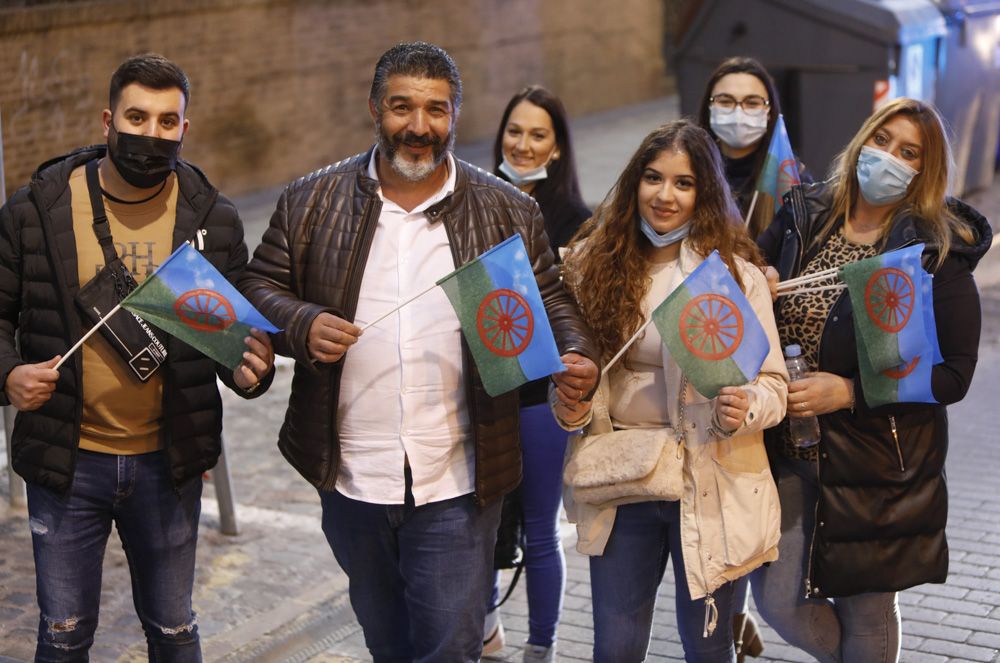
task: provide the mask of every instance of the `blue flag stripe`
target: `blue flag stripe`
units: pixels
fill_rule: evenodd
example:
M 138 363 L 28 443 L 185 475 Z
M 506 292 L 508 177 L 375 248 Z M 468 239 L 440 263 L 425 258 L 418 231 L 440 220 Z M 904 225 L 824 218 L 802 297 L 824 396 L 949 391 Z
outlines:
M 522 238 L 518 233 L 479 256 L 480 260 L 496 287 L 510 289 L 520 294 L 528 302 L 533 318 L 533 334 L 527 348 L 517 356 L 521 369 L 529 380 L 545 377 L 564 369 L 528 257 Z
M 913 287 L 908 303 L 912 304 L 913 308 L 907 323 L 897 334 L 897 339 L 900 357 L 906 362 L 926 352 L 928 348 L 928 341 L 925 331 L 926 322 L 923 304 L 924 298 L 922 294 L 924 271 L 921 264 L 921 256 L 924 245 L 919 244 L 882 254 L 882 266 L 895 268 L 900 270 L 910 277 Z
M 932 362 L 929 356 L 921 356 L 912 372 L 897 381 L 897 397 L 899 402 L 915 402 L 936 403 L 931 388 L 931 380 Z
M 933 276 L 925 271 L 923 275 L 922 292 L 922 303 L 925 333 L 930 350 L 933 365 L 939 364 L 943 362 L 943 358 L 940 351 L 939 342 L 936 330 L 936 322 L 933 305 Z

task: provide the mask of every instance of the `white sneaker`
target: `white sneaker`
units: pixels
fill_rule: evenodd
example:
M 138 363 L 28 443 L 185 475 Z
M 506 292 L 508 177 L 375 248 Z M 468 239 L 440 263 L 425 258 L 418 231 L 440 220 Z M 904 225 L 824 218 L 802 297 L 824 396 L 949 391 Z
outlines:
M 556 646 L 545 647 L 526 643 L 523 653 L 522 663 L 554 663 L 555 657 Z
M 505 635 L 500 616 L 499 609 L 487 612 L 484 625 L 484 637 L 482 655 L 484 656 L 498 652 L 502 650 L 505 644 Z

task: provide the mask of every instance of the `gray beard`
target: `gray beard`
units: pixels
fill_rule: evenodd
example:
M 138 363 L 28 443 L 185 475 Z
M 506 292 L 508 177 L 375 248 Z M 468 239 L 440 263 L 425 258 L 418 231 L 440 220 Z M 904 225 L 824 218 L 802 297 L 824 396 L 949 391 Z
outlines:
M 432 175 L 453 149 L 455 141 L 456 132 L 451 130 L 443 148 L 439 152 L 434 148 L 431 156 L 416 162 L 409 160 L 400 154 L 390 137 L 386 135 L 382 128 L 381 118 L 377 116 L 375 121 L 376 139 L 379 152 L 395 173 L 407 182 L 414 183 L 422 182 Z

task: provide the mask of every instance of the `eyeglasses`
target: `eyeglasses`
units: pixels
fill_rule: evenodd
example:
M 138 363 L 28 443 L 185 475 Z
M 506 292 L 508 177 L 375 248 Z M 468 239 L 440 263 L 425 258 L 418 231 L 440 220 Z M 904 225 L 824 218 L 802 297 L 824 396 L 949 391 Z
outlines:
M 723 113 L 732 113 L 738 105 L 747 115 L 759 115 L 767 110 L 769 106 L 769 101 L 758 95 L 750 95 L 738 101 L 733 96 L 726 94 L 721 94 L 710 97 L 709 102 Z

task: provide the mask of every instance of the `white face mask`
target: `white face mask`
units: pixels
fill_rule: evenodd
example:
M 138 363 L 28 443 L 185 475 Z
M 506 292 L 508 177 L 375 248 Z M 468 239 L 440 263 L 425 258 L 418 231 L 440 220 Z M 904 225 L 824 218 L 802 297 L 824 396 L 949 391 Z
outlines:
M 866 145 L 861 148 L 856 167 L 856 170 L 860 191 L 865 200 L 871 204 L 877 206 L 892 204 L 904 198 L 911 182 L 919 172 L 888 152 Z
M 691 222 L 689 221 L 678 227 L 666 233 L 659 233 L 640 213 L 639 217 L 640 223 L 640 229 L 654 247 L 663 248 L 682 240 L 689 234 L 691 226 Z
M 547 178 L 547 166 L 551 159 L 545 165 L 526 171 L 519 171 L 508 161 L 506 156 L 504 155 L 498 169 L 501 173 L 505 175 L 510 182 L 516 186 L 522 186 L 526 184 L 543 180 Z
M 715 106 L 710 106 L 710 125 L 712 130 L 724 144 L 735 149 L 741 149 L 751 146 L 762 138 L 767 131 L 768 121 L 768 112 L 762 112 L 757 115 L 749 115 L 738 107 L 727 113 L 723 112 Z

